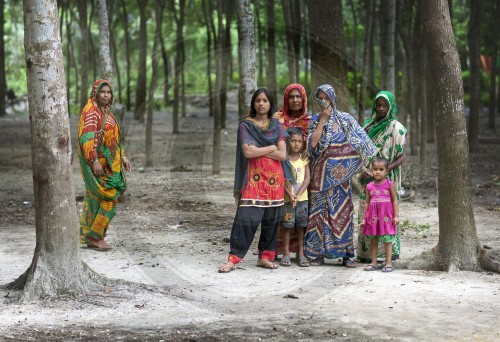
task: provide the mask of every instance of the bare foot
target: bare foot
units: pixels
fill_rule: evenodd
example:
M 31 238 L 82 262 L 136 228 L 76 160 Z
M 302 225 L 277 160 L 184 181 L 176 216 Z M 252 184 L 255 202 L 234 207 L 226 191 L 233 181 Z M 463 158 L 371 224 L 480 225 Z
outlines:
M 97 239 L 90 237 L 87 236 L 87 241 L 88 239 L 87 246 L 88 248 L 95 249 L 99 251 L 105 251 L 113 249 L 114 248 L 103 239 Z
M 268 269 L 277 269 L 278 267 L 279 266 L 275 264 L 266 259 L 261 259 L 260 257 L 257 262 L 257 266 L 260 267 Z
M 220 264 L 218 268 L 218 272 L 221 273 L 228 273 L 236 269 L 235 264 L 229 261 L 228 262 L 224 264 Z

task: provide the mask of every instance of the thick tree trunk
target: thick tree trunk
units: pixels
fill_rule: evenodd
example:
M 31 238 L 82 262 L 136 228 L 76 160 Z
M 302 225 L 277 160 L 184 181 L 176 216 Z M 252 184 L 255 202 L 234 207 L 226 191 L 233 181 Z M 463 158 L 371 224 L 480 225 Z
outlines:
M 482 0 L 470 2 L 471 6 L 468 34 L 469 52 L 469 57 L 470 85 L 469 89 L 470 93 L 470 105 L 468 134 L 469 147 L 471 151 L 476 150 L 478 142 L 479 130 L 479 116 L 482 108 L 481 99 L 481 81 L 480 58 L 481 36 L 482 4 Z
M 88 44 L 89 36 L 87 20 L 87 0 L 78 1 L 79 22 L 80 34 L 81 34 L 80 55 L 80 108 L 83 108 L 88 100 L 89 94 L 88 90 L 90 87 L 88 79 L 89 65 L 89 61 Z
M 154 95 L 157 87 L 158 71 L 158 67 L 160 55 L 160 44 L 162 25 L 162 21 L 164 6 L 162 0 L 156 0 L 155 11 L 156 26 L 152 54 L 152 74 L 148 97 L 147 111 L 146 130 L 145 145 L 146 143 L 146 160 L 145 167 L 153 167 L 153 141 L 152 136 L 154 105 Z
M 361 79 L 360 94 L 358 102 L 358 122 L 362 125 L 366 119 L 364 114 L 366 97 L 366 89 L 368 82 L 369 77 L 368 72 L 371 48 L 371 44 L 373 44 L 372 34 L 374 27 L 375 4 L 375 0 L 369 0 L 365 2 L 366 6 L 365 35 L 364 43 L 363 62 L 361 74 Z
M 342 2 L 339 0 L 308 0 L 309 16 L 309 31 L 311 54 L 312 85 L 320 85 L 326 83 L 330 84 L 336 89 L 337 101 L 337 108 L 343 111 L 347 111 L 349 107 L 348 105 L 347 70 L 347 65 L 344 42 L 342 10 Z
M 383 35 L 381 38 L 384 42 L 384 47 L 382 50 L 381 58 L 382 66 L 382 88 L 395 93 L 395 38 L 396 16 L 396 0 L 382 0 L 383 15 L 381 23 Z
M 28 87 L 31 130 L 32 160 L 35 205 L 36 245 L 31 266 L 12 286 L 24 289 L 23 298 L 27 300 L 45 296 L 52 296 L 68 293 L 76 294 L 89 288 L 89 281 L 85 274 L 85 267 L 81 260 L 78 242 L 79 235 L 71 161 L 71 145 L 64 76 L 63 58 L 60 40 L 57 4 L 56 0 L 24 0 L 25 32 L 25 53 Z
M 489 104 L 488 127 L 490 129 L 495 129 L 495 119 L 497 110 L 497 106 L 496 89 L 497 84 L 496 80 L 499 75 L 499 69 L 497 65 L 498 53 L 498 41 L 500 38 L 500 20 L 498 20 L 500 17 L 500 0 L 494 0 L 495 10 L 491 13 L 493 14 L 491 18 L 492 26 L 492 35 L 491 58 L 492 60 L 490 74 Z
M 139 6 L 140 14 L 139 46 L 138 77 L 136 87 L 136 95 L 134 117 L 137 120 L 142 123 L 144 122 L 144 114 L 146 106 L 147 76 L 146 68 L 147 64 L 147 33 L 146 20 L 147 22 L 146 13 L 146 7 L 149 0 L 137 0 Z
M 250 0 L 238 0 L 237 5 L 238 20 L 239 50 L 239 75 L 240 79 L 239 96 L 239 117 L 244 118 L 249 114 L 251 98 L 257 88 L 255 76 L 256 74 L 255 36 L 253 14 L 250 8 Z
M 266 3 L 267 41 L 268 51 L 267 76 L 267 83 L 276 101 L 277 99 L 276 60 L 275 35 L 275 0 L 267 0 Z
M 438 179 L 439 197 L 438 201 L 439 223 L 439 238 L 434 267 L 443 270 L 477 270 L 479 266 L 479 256 L 482 248 L 477 235 L 475 224 L 470 190 L 471 186 L 469 168 L 469 154 L 466 136 L 466 126 L 464 115 L 463 88 L 460 61 L 450 20 L 447 0 L 423 0 L 421 12 L 424 20 L 424 29 L 434 87 L 435 102 L 438 112 L 436 120 L 437 130 L 438 156 Z
M 98 0 L 97 5 L 98 5 L 99 23 L 99 34 L 100 38 L 99 51 L 100 73 L 100 77 L 113 82 L 113 73 L 111 57 L 109 39 L 109 25 L 107 8 L 106 4 L 106 0 Z

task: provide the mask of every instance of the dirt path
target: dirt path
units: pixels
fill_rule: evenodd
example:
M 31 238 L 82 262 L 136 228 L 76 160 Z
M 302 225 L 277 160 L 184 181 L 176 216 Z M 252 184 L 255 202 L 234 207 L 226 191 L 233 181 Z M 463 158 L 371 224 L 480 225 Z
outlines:
M 498 274 L 462 272 L 453 273 L 414 271 L 399 269 L 390 274 L 343 268 L 335 261 L 319 267 L 300 268 L 296 265 L 271 271 L 255 267 L 256 255 L 250 253 L 238 269 L 230 274 L 217 274 L 216 267 L 227 257 L 229 233 L 235 209 L 231 196 L 233 173 L 236 119 L 233 112 L 232 120 L 223 134 L 222 173 L 218 176 L 211 175 L 211 122 L 205 111 L 182 120 L 181 135 L 170 136 L 170 117 L 156 112 L 154 128 L 155 168 L 141 168 L 144 161 L 144 127 L 127 121 L 126 151 L 135 168 L 128 176 L 129 190 L 126 203 L 120 203 L 109 232 L 109 240 L 116 248 L 111 252 L 101 253 L 81 248 L 82 257 L 93 269 L 109 277 L 160 286 L 162 293 L 116 288 L 97 295 L 53 301 L 42 301 L 21 305 L 8 301 L 14 294 L 0 289 L 3 300 L 0 306 L 0 340 L 116 341 L 137 339 L 142 341 L 187 340 L 233 341 L 237 338 L 243 340 L 290 340 L 294 341 L 341 340 L 463 340 L 494 341 L 500 339 L 500 278 Z M 27 268 L 31 260 L 35 241 L 29 127 L 27 117 L 9 116 L 0 120 L 0 285 L 12 281 Z M 490 177 L 500 169 L 499 145 L 484 145 L 473 157 L 475 212 L 478 234 L 482 243 L 500 249 L 500 190 Z M 402 235 L 403 261 L 433 247 L 438 240 L 438 218 L 434 180 L 423 180 L 408 173 L 406 183 L 417 185 L 412 202 L 402 202 L 401 215 L 406 224 Z M 74 171 L 76 194 L 82 194 L 83 184 L 76 161 Z M 76 127 L 76 118 L 72 118 L 72 132 Z

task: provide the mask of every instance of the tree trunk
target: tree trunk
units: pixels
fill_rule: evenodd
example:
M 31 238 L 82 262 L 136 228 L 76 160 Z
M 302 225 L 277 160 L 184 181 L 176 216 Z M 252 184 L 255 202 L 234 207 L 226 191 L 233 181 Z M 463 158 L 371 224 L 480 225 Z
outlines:
M 337 97 L 337 109 L 347 111 L 349 107 L 348 105 L 347 70 L 347 64 L 344 43 L 342 11 L 342 2 L 339 0 L 330 1 L 326 0 L 308 0 L 309 16 L 309 31 L 311 55 L 311 71 L 312 84 L 319 85 L 326 83 L 330 84 L 335 88 Z
M 478 258 L 482 249 L 476 232 L 470 188 L 471 189 L 468 146 L 466 138 L 466 126 L 464 115 L 463 88 L 460 61 L 450 20 L 447 0 L 423 0 L 421 11 L 424 22 L 424 30 L 431 69 L 432 79 L 434 86 L 435 103 L 438 113 L 436 118 L 438 154 L 438 179 L 439 197 L 438 202 L 439 224 L 439 240 L 435 255 L 433 267 L 442 270 L 477 270 L 479 265 Z
M 34 299 L 43 296 L 53 296 L 67 293 L 75 294 L 89 288 L 89 281 L 85 274 L 85 266 L 82 262 L 78 243 L 79 235 L 71 161 L 71 144 L 64 77 L 63 59 L 59 31 L 58 13 L 56 0 L 24 0 L 24 16 L 25 54 L 29 101 L 29 109 L 31 128 L 32 162 L 35 206 L 36 244 L 32 263 L 25 273 L 10 286 L 24 289 L 22 297 L 26 300 Z
M 427 106 L 429 102 L 427 99 L 428 93 L 427 88 L 429 83 L 427 77 L 428 73 L 426 72 L 429 67 L 428 66 L 427 50 L 424 42 L 419 50 L 419 68 L 420 72 L 419 79 L 419 87 L 421 95 L 420 100 L 420 110 L 421 108 L 420 116 L 421 120 L 420 125 L 419 160 L 420 172 L 423 176 L 427 174 L 427 151 L 426 147 L 427 139 L 427 118 L 428 120 L 427 112 L 432 108 Z
M 220 90 L 221 114 L 221 127 L 223 130 L 226 126 L 227 112 L 227 95 L 228 81 L 230 69 L 231 59 L 231 24 L 233 16 L 234 8 L 234 2 L 230 1 L 225 2 L 225 10 L 226 20 L 223 46 L 222 55 L 222 69 Z
M 267 36 L 268 53 L 267 74 L 267 83 L 276 101 L 277 99 L 277 95 L 276 64 L 275 32 L 275 0 L 267 0 L 266 2 Z
M 351 43 L 352 57 L 350 58 L 351 62 L 349 63 L 352 76 L 352 92 L 351 96 L 355 99 L 359 99 L 359 94 L 358 89 L 359 81 L 358 79 L 359 75 L 360 65 L 358 53 L 358 27 L 359 25 L 358 16 L 354 2 L 354 0 L 349 0 L 349 5 L 351 9 L 353 20 L 353 29 Z M 360 117 L 360 113 L 358 113 L 358 122 Z
M 80 108 L 84 107 L 89 97 L 88 89 L 90 88 L 88 79 L 89 65 L 89 59 L 88 46 L 89 34 L 87 20 L 87 0 L 83 0 L 76 2 L 78 3 L 79 21 L 79 25 L 81 37 L 80 52 Z
M 214 119 L 213 142 L 212 165 L 212 174 L 220 174 L 221 144 L 221 132 L 222 128 L 221 115 L 221 99 L 220 95 L 222 88 L 222 79 L 223 59 L 222 54 L 225 38 L 225 32 L 223 24 L 223 13 L 222 2 L 218 1 L 217 4 L 217 28 L 218 34 L 216 56 L 216 94 L 214 104 Z
M 137 0 L 139 6 L 140 14 L 139 46 L 138 75 L 136 89 L 136 96 L 134 116 L 135 119 L 142 123 L 144 122 L 144 115 L 146 104 L 146 99 L 147 67 L 147 30 L 146 23 L 147 19 L 145 13 L 148 0 Z
M 207 53 L 207 64 L 206 68 L 207 78 L 209 105 L 209 116 L 214 117 L 214 98 L 216 95 L 213 88 L 211 75 L 212 73 L 212 35 L 214 30 L 213 25 L 212 15 L 213 7 L 212 0 L 208 0 L 208 4 L 205 4 L 205 0 L 202 3 L 204 19 L 206 27 L 206 31 L 207 43 L 206 47 Z M 208 11 L 206 10 L 208 5 Z
M 395 85 L 395 42 L 396 10 L 396 0 L 382 0 L 381 4 L 383 11 L 383 16 L 381 22 L 383 35 L 381 37 L 384 43 L 384 47 L 381 54 L 382 70 L 382 88 L 395 93 L 396 88 Z
M 116 99 L 114 100 L 114 104 L 122 103 L 123 98 L 122 95 L 122 80 L 120 70 L 120 65 L 118 62 L 118 57 L 116 41 L 115 36 L 116 27 L 118 22 L 120 18 L 117 16 L 115 16 L 114 25 L 113 22 L 113 17 L 109 18 L 109 35 L 110 49 L 112 64 L 113 75 L 116 76 L 116 84 L 115 89 L 117 88 L 116 95 L 115 93 Z M 115 13 L 115 0 L 109 0 L 107 8 L 108 8 L 108 13 Z M 123 117 L 118 119 L 120 124 L 122 124 Z
M 263 63 L 264 65 L 263 58 L 264 53 L 263 50 L 263 42 L 262 25 L 260 21 L 260 11 L 259 0 L 254 0 L 254 6 L 256 25 L 257 32 L 256 33 L 256 37 L 258 44 L 258 52 L 257 57 L 258 61 L 257 82 L 258 85 L 264 85 L 263 70 Z
M 491 30 L 492 32 L 491 61 L 492 59 L 490 74 L 489 104 L 488 128 L 494 130 L 495 128 L 495 118 L 497 109 L 496 88 L 497 84 L 496 79 L 499 74 L 499 69 L 497 64 L 498 54 L 498 41 L 500 38 L 500 20 L 497 19 L 500 18 L 500 0 L 494 0 L 495 9 L 492 13 L 491 21 L 493 26 Z
M 106 4 L 106 0 L 98 0 L 97 5 L 98 5 L 99 21 L 99 34 L 100 38 L 99 51 L 100 73 L 100 77 L 105 79 L 113 83 L 113 72 L 111 58 L 109 39 L 109 25 L 107 8 Z
M 7 87 L 6 78 L 5 61 L 4 26 L 4 9 L 5 5 L 4 1 L 1 1 L 0 6 L 0 116 L 4 116 L 6 113 L 6 93 Z
M 375 0 L 369 0 L 364 4 L 366 4 L 365 37 L 364 42 L 363 63 L 362 67 L 361 78 L 360 95 L 358 103 L 358 122 L 362 125 L 365 120 L 364 109 L 365 111 L 366 93 L 366 89 L 368 82 L 368 70 L 370 57 L 371 47 L 370 47 L 373 43 L 372 34 L 374 27 L 375 5 Z
M 169 105 L 169 61 L 166 48 L 164 43 L 163 30 L 160 33 L 161 52 L 162 54 L 163 70 L 164 78 L 163 93 L 164 103 L 165 107 Z
M 162 0 L 156 0 L 155 13 L 156 27 L 155 31 L 152 55 L 152 61 L 151 65 L 152 69 L 152 76 L 149 91 L 147 109 L 146 132 L 145 143 L 146 141 L 146 167 L 153 167 L 153 145 L 152 132 L 153 124 L 154 102 L 154 95 L 157 87 L 158 69 L 160 54 L 160 44 L 162 25 L 162 21 L 164 6 Z
M 178 135 L 179 131 L 179 108 L 182 104 L 182 92 L 180 88 L 181 84 L 183 52 L 183 26 L 184 16 L 185 0 L 179 0 L 179 11 L 178 16 L 174 1 L 172 0 L 171 3 L 171 7 L 173 11 L 176 24 L 176 52 L 175 56 L 174 77 L 174 91 L 173 114 L 173 133 Z
M 132 105 L 131 102 L 131 88 L 130 84 L 131 74 L 130 48 L 130 38 L 128 30 L 128 14 L 125 0 L 122 0 L 123 19 L 123 23 L 124 27 L 123 27 L 125 38 L 124 44 L 125 46 L 126 70 L 126 105 L 127 109 L 130 109 Z
M 240 120 L 249 114 L 251 98 L 257 88 L 255 76 L 256 74 L 255 36 L 253 16 L 250 7 L 250 0 L 238 0 L 237 4 L 238 22 L 238 29 L 239 43 L 238 47 L 239 51 L 239 75 L 240 79 L 239 96 L 239 114 Z
M 479 1 L 470 1 L 471 7 L 468 31 L 469 54 L 470 88 L 469 86 L 470 98 L 470 105 L 468 135 L 469 147 L 472 152 L 477 149 L 479 130 L 479 116 L 482 108 L 481 99 L 481 81 L 480 58 L 481 37 L 482 5 L 482 0 Z
M 289 83 L 295 83 L 299 82 L 299 69 L 300 41 L 300 8 L 297 0 L 282 0 L 283 14 L 285 23 L 285 27 L 287 47 L 288 73 L 289 77 Z

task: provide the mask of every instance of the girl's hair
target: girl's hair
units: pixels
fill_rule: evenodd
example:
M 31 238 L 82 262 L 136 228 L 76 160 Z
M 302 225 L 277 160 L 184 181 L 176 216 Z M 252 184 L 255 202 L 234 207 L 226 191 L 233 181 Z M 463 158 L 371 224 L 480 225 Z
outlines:
M 372 166 L 373 164 L 373 163 L 382 164 L 386 166 L 384 167 L 388 168 L 389 164 L 389 162 L 386 158 L 382 157 L 378 157 L 380 156 L 376 157 L 372 160 Z
M 287 132 L 290 136 L 295 135 L 299 135 L 303 137 L 304 133 L 302 129 L 298 127 L 290 127 L 287 131 Z
M 265 94 L 270 103 L 270 108 L 267 114 L 268 118 L 272 118 L 274 111 L 274 99 L 272 93 L 269 89 L 265 88 L 258 88 L 254 93 L 251 100 L 250 117 L 253 117 L 252 118 L 256 116 L 256 111 L 255 106 L 254 108 L 256 97 L 262 93 L 264 93 Z

